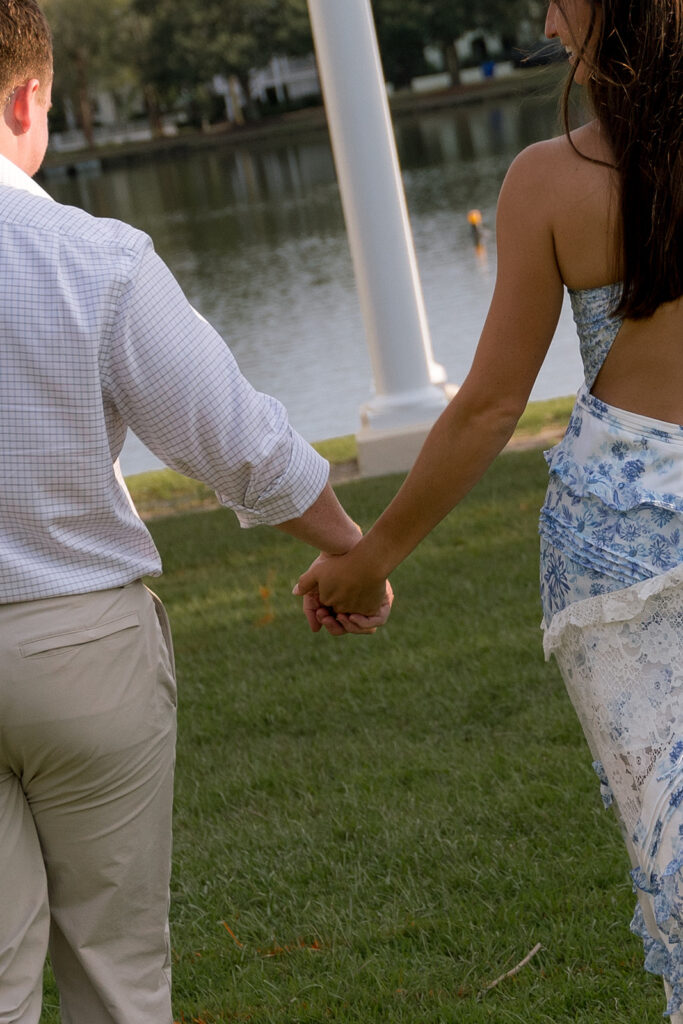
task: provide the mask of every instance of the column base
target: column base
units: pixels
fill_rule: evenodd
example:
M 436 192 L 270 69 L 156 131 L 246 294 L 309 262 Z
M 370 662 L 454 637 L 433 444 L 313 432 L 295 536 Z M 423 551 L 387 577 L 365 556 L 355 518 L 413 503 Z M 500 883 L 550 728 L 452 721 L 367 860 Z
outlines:
M 434 387 L 419 394 L 421 402 L 392 405 L 390 401 L 373 410 L 372 403 L 365 406 L 361 412 L 362 425 L 356 436 L 358 452 L 358 468 L 361 476 L 368 477 L 408 471 L 412 466 L 433 424 L 458 389 L 456 385 L 446 384 L 441 387 Z
M 433 421 L 407 427 L 380 430 L 364 427 L 356 434 L 358 454 L 358 469 L 361 477 L 372 477 L 401 472 L 407 472 L 412 466 L 432 425 Z

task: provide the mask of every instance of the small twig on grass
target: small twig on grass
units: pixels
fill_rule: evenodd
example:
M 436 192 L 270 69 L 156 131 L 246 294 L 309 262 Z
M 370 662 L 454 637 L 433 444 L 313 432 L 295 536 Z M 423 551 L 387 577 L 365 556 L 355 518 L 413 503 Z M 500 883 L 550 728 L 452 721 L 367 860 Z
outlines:
M 515 975 L 542 949 L 542 943 L 537 943 L 529 953 L 514 967 L 486 985 L 478 994 L 478 998 L 481 998 L 506 979 Z
M 223 926 L 232 938 L 238 947 L 243 948 L 243 943 L 239 941 L 233 931 L 225 921 L 221 921 L 222 926 Z

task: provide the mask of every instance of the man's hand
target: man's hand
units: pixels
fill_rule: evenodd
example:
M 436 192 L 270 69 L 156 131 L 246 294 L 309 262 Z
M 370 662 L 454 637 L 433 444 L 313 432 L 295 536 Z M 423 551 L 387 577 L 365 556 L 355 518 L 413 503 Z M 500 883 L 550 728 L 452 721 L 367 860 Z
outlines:
M 335 606 L 322 600 L 319 579 L 328 587 L 328 569 L 334 574 L 342 567 L 340 563 L 347 561 L 350 556 L 333 556 L 321 554 L 300 578 L 293 591 L 296 595 L 303 595 L 303 609 L 312 631 L 317 632 L 324 628 L 332 635 L 341 636 L 348 633 L 362 635 L 374 633 L 378 627 L 385 624 L 390 614 L 394 596 L 389 580 L 374 582 L 364 588 L 362 600 L 359 596 L 358 603 L 367 614 L 352 612 L 353 602 L 342 601 L 338 606 L 341 610 L 337 611 Z
M 303 598 L 303 609 L 312 632 L 318 632 L 323 628 L 333 636 L 342 636 L 347 634 L 368 635 L 376 632 L 377 628 L 385 624 L 389 616 L 394 598 L 393 591 L 387 579 L 385 597 L 379 610 L 376 614 L 369 616 L 354 614 L 335 613 L 333 609 L 321 603 L 318 592 L 313 590 L 305 594 Z

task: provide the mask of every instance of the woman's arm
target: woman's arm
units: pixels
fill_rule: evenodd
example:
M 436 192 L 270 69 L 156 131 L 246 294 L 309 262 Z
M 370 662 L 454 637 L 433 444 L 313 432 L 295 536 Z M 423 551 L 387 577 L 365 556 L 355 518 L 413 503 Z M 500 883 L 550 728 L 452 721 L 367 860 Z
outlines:
M 415 463 L 400 490 L 372 528 L 347 555 L 316 564 L 300 578 L 297 594 L 317 589 L 321 602 L 339 613 L 374 613 L 384 597 L 384 579 L 470 490 L 509 439 L 524 408 L 556 328 L 562 304 L 563 286 L 555 257 L 552 211 L 554 148 L 551 144 L 540 144 L 524 151 L 511 166 L 501 191 L 497 217 L 498 272 L 493 298 L 470 372 L 463 385 L 432 428 Z

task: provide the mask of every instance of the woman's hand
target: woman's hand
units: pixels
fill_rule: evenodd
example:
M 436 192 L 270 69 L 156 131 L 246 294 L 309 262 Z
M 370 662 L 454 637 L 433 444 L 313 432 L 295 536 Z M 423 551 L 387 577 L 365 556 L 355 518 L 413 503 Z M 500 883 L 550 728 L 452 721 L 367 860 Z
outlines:
M 365 560 L 356 553 L 356 547 L 346 554 L 337 556 L 321 554 L 300 578 L 293 591 L 296 595 L 304 595 L 304 610 L 311 629 L 316 632 L 324 628 L 333 635 L 341 635 L 345 633 L 366 634 L 372 633 L 388 619 L 393 601 L 393 591 L 388 581 L 383 577 L 373 577 Z

